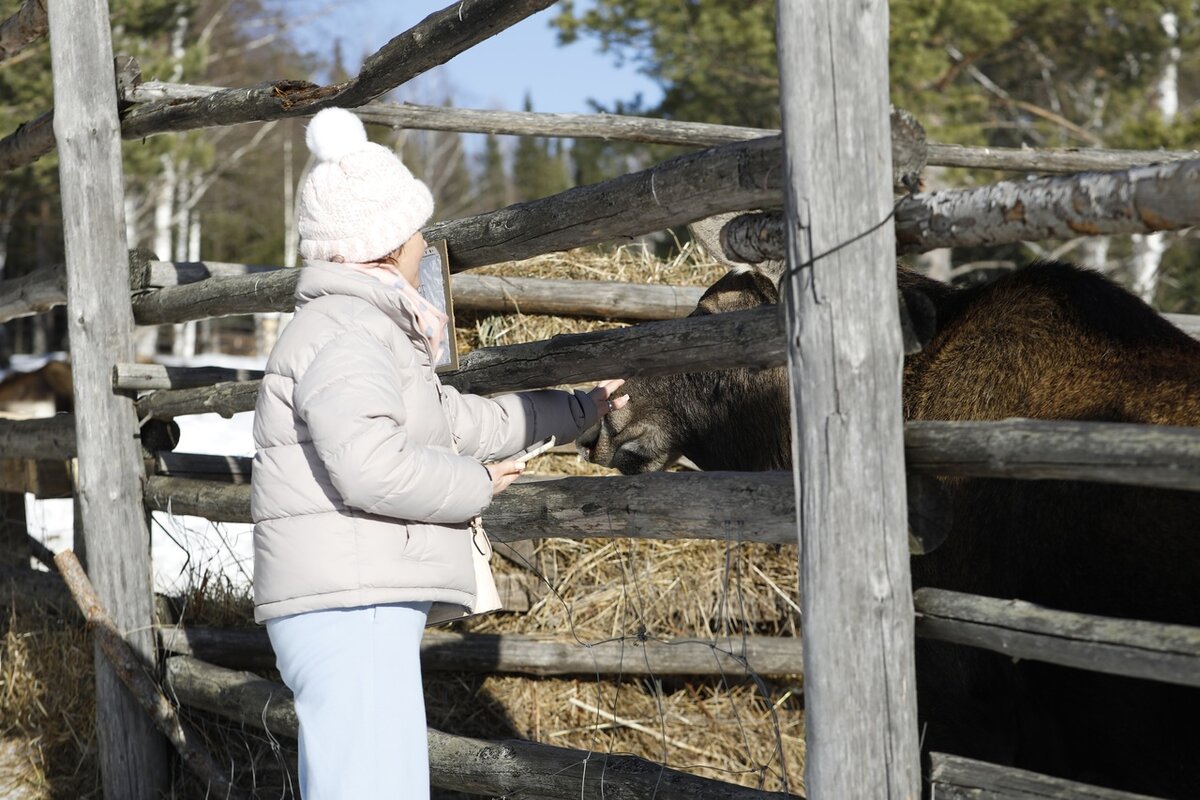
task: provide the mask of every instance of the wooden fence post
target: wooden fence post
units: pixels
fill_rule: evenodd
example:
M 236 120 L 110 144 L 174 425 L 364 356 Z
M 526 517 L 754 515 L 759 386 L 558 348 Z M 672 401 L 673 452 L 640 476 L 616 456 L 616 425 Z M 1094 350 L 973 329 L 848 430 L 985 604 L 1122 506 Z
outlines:
M 807 731 L 806 787 L 810 798 L 918 798 L 921 788 L 916 718 L 912 596 L 905 529 L 905 486 L 900 388 L 902 363 L 894 252 L 887 57 L 888 7 L 884 0 L 851 3 L 777 0 L 778 40 L 786 159 L 787 265 L 784 282 L 793 409 L 793 448 L 800 541 L 800 569 Z
M 137 423 L 131 401 L 113 393 L 112 365 L 132 359 L 133 315 L 127 292 L 128 275 L 120 133 L 107 2 L 49 1 L 49 17 L 55 104 L 53 126 L 58 145 L 67 277 L 68 314 L 77 428 L 79 505 L 87 541 L 89 575 L 115 623 L 150 669 L 155 664 L 149 536 L 143 507 Z M 167 744 L 98 650 L 95 657 L 97 721 L 104 792 L 107 798 L 157 799 L 168 786 Z

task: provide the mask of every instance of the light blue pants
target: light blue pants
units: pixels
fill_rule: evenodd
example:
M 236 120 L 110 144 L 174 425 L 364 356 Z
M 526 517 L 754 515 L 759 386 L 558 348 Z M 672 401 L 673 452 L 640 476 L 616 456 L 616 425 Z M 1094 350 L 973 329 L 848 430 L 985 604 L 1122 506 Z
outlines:
M 294 694 L 299 727 L 299 780 L 302 800 L 424 800 L 429 797 L 428 748 L 419 653 L 419 647 L 431 603 L 419 602 L 310 612 L 269 620 L 266 624 L 282 678 Z

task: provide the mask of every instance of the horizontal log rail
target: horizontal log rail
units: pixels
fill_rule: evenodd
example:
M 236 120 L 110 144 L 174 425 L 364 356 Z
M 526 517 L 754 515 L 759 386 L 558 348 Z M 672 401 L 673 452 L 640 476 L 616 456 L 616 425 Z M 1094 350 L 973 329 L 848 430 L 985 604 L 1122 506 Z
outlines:
M 1125 676 L 1200 687 L 1200 628 L 1113 618 L 1050 609 L 1017 600 L 1003 600 L 925 587 L 915 592 L 916 631 L 919 636 L 997 651 L 1009 656 Z M 542 676 L 576 674 L 644 676 L 714 675 L 727 677 L 801 675 L 802 643 L 796 638 L 750 637 L 729 643 L 695 639 L 582 642 L 569 637 L 510 634 L 472 634 L 429 632 L 422 643 L 422 666 L 428 672 L 516 673 Z M 158 633 L 163 650 L 227 667 L 258 669 L 274 667 L 274 655 L 265 631 L 161 626 Z
M 785 800 L 796 796 L 766 792 L 691 775 L 633 756 L 588 752 L 518 740 L 490 741 L 457 736 L 429 729 L 430 779 L 434 787 L 492 796 L 570 797 L 585 800 L 616 797 L 655 797 L 661 800 L 692 800 L 699 797 L 715 800 Z M 186 656 L 175 656 L 166 661 L 166 682 L 179 702 L 281 736 L 296 738 L 298 727 L 291 693 L 284 686 L 249 673 L 220 668 Z
M 13 58 L 31 44 L 36 42 L 48 33 L 48 16 L 45 0 L 25 0 L 21 7 L 11 16 L 0 23 L 0 67 Z
M 114 388 L 123 391 L 142 391 L 158 389 L 183 389 L 212 386 L 223 383 L 258 381 L 264 376 L 262 370 L 210 366 L 190 367 L 169 366 L 160 364 L 121 363 L 114 366 L 113 376 Z
M 906 254 L 946 247 L 976 246 L 1097 235 L 1116 235 L 1180 229 L 1200 224 L 1200 158 L 1112 172 L 1049 177 L 1023 181 L 1004 181 L 972 189 L 948 190 L 906 197 L 896 205 L 895 222 L 898 251 Z
M 1077 480 L 1200 491 L 1200 428 L 1114 423 L 1012 419 L 993 422 L 959 421 L 948 422 L 934 421 L 909 422 L 905 427 L 906 468 L 917 473 L 968 477 Z
M 458 370 L 441 375 L 442 382 L 467 392 L 490 393 L 568 384 L 610 378 L 668 374 L 705 369 L 778 366 L 784 362 L 786 345 L 776 306 L 745 311 L 645 323 L 620 329 L 580 334 L 565 334 L 536 342 L 475 350 L 460 358 Z M 157 391 L 137 400 L 138 417 L 167 419 L 188 414 L 216 412 L 226 416 L 254 408 L 259 383 L 255 381 L 182 389 Z M 136 368 L 122 365 L 118 375 L 132 375 Z
M 75 417 L 70 414 L 58 414 L 52 417 L 16 420 L 0 419 L 0 452 L 5 458 L 53 460 L 66 461 L 76 456 L 76 440 Z
M 344 83 L 321 87 L 304 81 L 283 80 L 252 88 L 226 89 L 204 97 L 189 100 L 171 99 L 131 107 L 122 118 L 122 137 L 136 140 L 160 133 L 309 115 L 329 106 L 355 107 L 370 101 L 554 3 L 553 0 L 460 0 L 432 14 L 409 30 L 399 34 L 366 59 L 359 74 Z M 53 150 L 55 143 L 49 112 L 0 141 L 0 173 L 34 161 Z
M 1018 600 L 1003 600 L 923 587 L 915 592 L 916 632 L 919 636 L 992 650 L 1014 658 L 1040 661 L 1106 673 L 1200 687 L 1200 628 L 1122 619 L 1049 609 Z
M 721 212 L 778 207 L 782 205 L 782 142 L 776 137 L 729 144 L 672 158 L 645 170 L 595 184 L 576 187 L 551 196 L 513 205 L 490 213 L 432 224 L 423 231 L 427 241 L 446 240 L 451 269 L 457 271 L 593 244 L 630 241 L 639 236 L 696 221 Z
M 1006 766 L 997 765 L 948 754 L 933 752 L 930 756 L 930 783 L 933 787 L 932 796 L 945 800 L 1032 800 L 1036 798 L 1075 798 L 1079 800 L 1157 800 L 1153 797 L 1089 785 Z
M 640 321 L 672 319 L 686 316 L 693 311 L 705 287 L 659 285 L 597 280 L 564 280 L 460 274 L 452 277 L 451 286 L 455 310 L 506 313 L 549 314 Z M 136 322 L 140 324 L 167 324 L 237 314 L 294 311 L 294 290 L 300 273 L 295 269 L 229 264 L 182 263 L 177 271 L 165 269 L 176 266 L 167 262 L 152 262 L 150 280 L 174 281 L 163 288 L 136 292 L 132 300 Z
M 354 109 L 364 121 L 408 129 L 550 137 L 588 138 L 705 147 L 775 135 L 779 130 L 606 114 L 587 115 L 467 109 L 376 102 Z M 934 166 L 1049 173 L 1106 171 L 1200 157 L 1200 151 L 1124 150 L 1089 148 L 1043 149 L 966 146 L 928 142 L 927 164 Z M 136 104 L 167 100 L 195 100 L 228 88 L 149 81 L 127 89 L 122 99 Z
M 790 472 L 710 473 L 656 473 L 598 478 L 576 477 L 516 484 L 497 497 L 483 515 L 490 538 L 503 542 L 552 537 L 579 539 L 594 537 L 634 538 L 651 540 L 708 539 L 787 544 L 796 542 Z M 148 509 L 204 517 L 217 522 L 251 522 L 249 485 L 206 480 L 153 476 L 147 479 L 145 496 Z
M 531 675 L 714 676 L 735 679 L 746 676 L 793 676 L 802 674 L 802 643 L 797 637 L 755 636 L 718 641 L 691 638 L 664 640 L 648 639 L 583 642 L 570 637 L 511 634 L 454 633 L 427 630 L 420 645 L 423 671 L 488 674 L 509 673 Z M 219 628 L 162 626 L 158 630 L 160 644 L 167 653 L 192 656 L 207 663 L 238 669 L 269 669 L 275 667 L 275 656 L 265 629 L 229 630 Z
M 518 486 L 498 496 L 484 516 L 490 533 L 499 541 L 548 536 L 581 537 L 634 535 L 644 538 L 729 538 L 778 543 L 794 542 L 793 507 L 788 472 L 711 473 L 683 474 L 660 473 L 600 478 L 575 477 Z M 969 477 L 1082 480 L 1200 491 L 1200 429 L 1161 426 L 1019 419 L 996 422 L 912 422 L 905 425 L 906 468 L 914 473 Z M 222 481 L 151 477 L 146 492 L 147 504 L 164 511 L 170 501 L 176 511 L 228 522 L 249 522 L 249 490 L 231 473 L 249 468 L 248 462 L 229 462 L 230 477 L 225 478 L 220 465 L 211 457 L 191 473 L 221 476 Z M 182 459 L 199 457 L 176 454 L 180 474 L 187 474 Z M 637 533 L 621 533 L 636 526 Z

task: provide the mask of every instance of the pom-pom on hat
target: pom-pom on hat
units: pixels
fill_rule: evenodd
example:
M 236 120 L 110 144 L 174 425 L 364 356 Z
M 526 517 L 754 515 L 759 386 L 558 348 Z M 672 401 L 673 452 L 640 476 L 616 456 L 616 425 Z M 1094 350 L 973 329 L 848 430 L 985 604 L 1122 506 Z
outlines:
M 347 262 L 360 263 L 375 261 L 396 250 L 424 225 L 432 215 L 434 204 L 428 186 L 416 179 L 392 150 L 368 141 L 362 122 L 348 110 L 330 107 L 315 114 L 307 129 L 306 143 L 316 160 L 302 188 L 298 213 L 301 258 L 312 260 L 331 260 L 339 256 Z

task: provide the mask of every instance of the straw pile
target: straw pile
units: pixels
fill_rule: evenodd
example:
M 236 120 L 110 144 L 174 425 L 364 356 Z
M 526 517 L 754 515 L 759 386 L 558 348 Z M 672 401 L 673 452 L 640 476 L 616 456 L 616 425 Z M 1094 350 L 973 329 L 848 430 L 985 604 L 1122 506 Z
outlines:
M 440 675 L 426 678 L 428 724 L 444 731 L 487 738 L 515 737 L 606 753 L 630 753 L 711 778 L 774 790 L 803 791 L 804 718 L 801 679 L 763 680 L 586 675 L 563 678 Z M 623 637 L 634 659 L 640 638 L 702 637 L 726 646 L 744 634 L 797 635 L 796 548 L 717 542 L 642 542 L 629 540 L 547 541 L 540 543 L 527 567 L 496 556 L 495 572 L 519 574 L 530 589 L 530 609 L 458 624 L 459 629 L 488 632 L 572 634 L 584 643 Z M 32 632 L 25 617 L 13 617 L 4 640 L 0 692 L 0 766 L 8 731 L 36 741 L 29 771 L 57 796 L 88 796 L 97 786 L 89 702 L 78 689 L 90 686 L 91 652 L 80 631 L 70 626 Z M 574 251 L 486 269 L 489 273 L 540 277 L 708 285 L 725 270 L 687 246 L 669 263 L 637 249 Z M 262 797 L 296 797 L 294 742 L 273 742 L 263 734 L 190 711 L 187 716 L 202 728 L 216 756 L 239 764 L 239 783 Z M 460 350 L 542 339 L 558 333 L 590 331 L 620 326 L 614 322 L 522 315 L 458 316 Z M 187 612 L 191 624 L 247 625 L 249 604 L 246 597 L 200 577 Z M 530 462 L 529 473 L 552 475 L 608 474 L 572 455 L 550 454 Z M 195 796 L 198 790 L 184 777 L 176 782 L 177 797 Z M 72 707 L 47 705 L 69 700 Z

